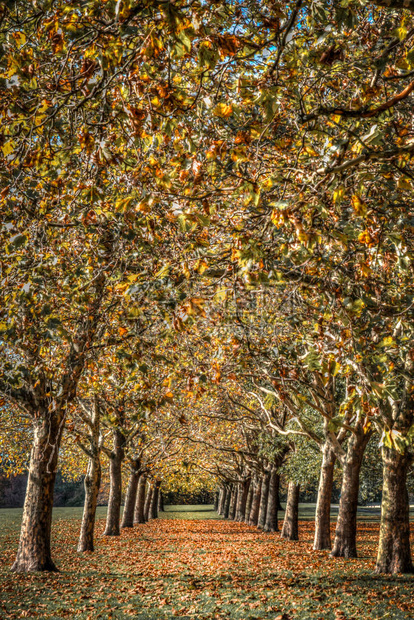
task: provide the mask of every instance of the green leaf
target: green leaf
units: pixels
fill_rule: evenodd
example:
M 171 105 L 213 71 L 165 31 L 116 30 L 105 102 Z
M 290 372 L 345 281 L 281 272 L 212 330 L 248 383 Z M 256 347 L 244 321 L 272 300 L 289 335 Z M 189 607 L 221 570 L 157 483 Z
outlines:
M 28 239 L 26 235 L 20 234 L 15 236 L 10 239 L 10 243 L 9 245 L 16 249 L 23 246 L 27 243 Z

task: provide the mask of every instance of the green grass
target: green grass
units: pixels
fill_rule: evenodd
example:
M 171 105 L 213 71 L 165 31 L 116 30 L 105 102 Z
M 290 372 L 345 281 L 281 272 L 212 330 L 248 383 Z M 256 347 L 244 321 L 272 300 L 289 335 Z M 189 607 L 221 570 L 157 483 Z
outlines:
M 160 518 L 187 519 L 222 519 L 214 510 L 213 505 L 180 505 L 170 506 L 166 505 L 165 512 L 160 513 Z M 22 512 L 22 508 L 15 508 L 11 509 L 0 509 L 0 528 L 7 524 L 7 527 L 20 527 Z M 55 507 L 53 513 L 53 520 L 66 519 L 80 519 L 82 516 L 83 507 L 69 507 L 67 508 Z M 379 521 L 380 517 L 380 505 L 375 506 L 360 506 L 358 509 L 358 520 L 366 522 L 371 522 Z M 314 519 L 316 503 L 301 503 L 299 507 L 299 520 L 310 521 Z M 107 506 L 99 506 L 97 509 L 97 518 L 106 518 Z M 333 504 L 331 508 L 331 520 L 335 521 L 338 511 L 338 505 Z M 411 519 L 414 520 L 414 504 L 410 510 Z M 283 517 L 283 511 L 280 516 Z
M 214 505 L 176 505 L 174 506 L 165 506 L 165 511 L 160 513 L 160 518 L 165 519 L 220 519 L 222 518 L 214 511 Z

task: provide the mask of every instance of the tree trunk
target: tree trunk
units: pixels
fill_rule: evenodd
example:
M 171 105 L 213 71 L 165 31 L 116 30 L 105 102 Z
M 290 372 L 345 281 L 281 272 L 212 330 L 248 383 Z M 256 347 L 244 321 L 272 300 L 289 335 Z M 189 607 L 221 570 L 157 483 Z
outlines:
M 125 499 L 121 528 L 133 527 L 134 521 L 134 512 L 136 501 L 138 485 L 141 474 L 140 471 L 140 459 L 135 459 L 131 464 L 131 469 L 127 491 Z
M 34 434 L 23 514 L 19 545 L 16 558 L 12 568 L 16 572 L 51 571 L 58 571 L 52 559 L 50 545 L 54 487 L 59 450 L 63 427 L 63 415 L 56 415 L 52 412 L 46 412 L 43 417 L 34 419 Z
M 97 500 L 101 482 L 101 463 L 100 458 L 101 454 L 100 437 L 100 411 L 97 397 L 95 396 L 87 418 L 89 427 L 89 448 L 83 447 L 82 448 L 88 456 L 88 467 L 84 482 L 85 494 L 84 507 L 80 533 L 77 550 L 79 552 L 94 551 L 94 533 L 96 514 Z
M 300 485 L 296 484 L 293 482 L 289 482 L 287 500 L 284 520 L 281 534 L 281 538 L 294 541 L 299 540 L 298 531 L 299 494 L 300 490 Z
M 226 488 L 226 496 L 224 504 L 224 509 L 223 516 L 226 520 L 229 516 L 230 508 L 231 497 L 232 493 L 232 485 L 228 485 Z
M 252 479 L 250 477 L 250 481 L 248 493 L 246 501 L 245 510 L 243 518 L 243 522 L 248 523 L 252 504 L 254 489 L 254 484 Z
M 331 549 L 330 519 L 330 514 L 332 493 L 334 469 L 336 458 L 333 450 L 327 442 L 323 449 L 323 456 L 318 491 L 315 519 L 315 535 L 313 548 L 316 550 Z
M 365 433 L 362 427 L 356 429 L 357 434 L 352 433 L 348 441 L 347 453 L 343 469 L 343 473 L 339 509 L 333 548 L 331 555 L 335 557 L 353 558 L 357 558 L 356 540 L 358 496 L 360 471 L 365 449 L 370 437 L 371 433 Z
M 106 526 L 104 535 L 109 536 L 120 536 L 120 517 L 122 494 L 122 464 L 124 457 L 124 434 L 118 429 L 114 429 L 113 434 L 114 440 L 114 444 L 110 459 L 110 488 Z
M 158 512 L 164 512 L 164 498 L 161 489 L 159 489 L 158 500 L 158 508 L 157 506 Z
M 280 476 L 277 472 L 276 467 L 273 467 L 270 473 L 268 494 L 267 509 L 264 530 L 268 532 L 273 532 L 278 531 L 278 514 L 279 494 Z
M 239 484 L 237 483 L 233 486 L 230 505 L 229 512 L 229 519 L 234 520 L 236 511 L 237 501 L 238 496 L 239 492 Z
M 263 476 L 261 491 L 260 504 L 258 520 L 257 527 L 261 529 L 264 529 L 266 521 L 267 508 L 269 492 L 269 486 L 270 476 L 267 471 Z
M 216 491 L 214 494 L 214 511 L 217 511 L 218 507 L 219 499 L 219 492 Z
M 145 501 L 144 510 L 144 522 L 146 522 L 149 520 L 149 516 L 152 497 L 153 491 L 153 487 L 152 485 L 148 483 Z
M 217 512 L 220 516 L 221 515 L 223 514 L 223 505 L 225 498 L 225 487 L 220 487 L 219 495 L 219 499 L 218 503 Z
M 246 507 L 247 498 L 250 486 L 250 482 L 251 482 L 250 478 L 246 478 L 241 484 L 238 495 L 237 502 L 235 520 L 241 522 L 244 520 L 244 516 Z
M 158 498 L 160 485 L 160 481 L 156 481 L 153 487 L 153 491 L 151 499 L 150 507 L 149 512 L 149 519 L 156 519 L 158 516 Z
M 413 567 L 410 548 L 409 505 L 407 486 L 407 472 L 412 459 L 410 455 L 400 453 L 395 450 L 382 446 L 383 474 L 383 488 L 381 510 L 380 536 L 378 550 L 376 568 L 376 573 L 413 573 Z
M 97 450 L 93 454 L 93 458 L 89 458 L 88 469 L 84 480 L 85 496 L 83 514 L 80 535 L 78 543 L 77 551 L 80 552 L 94 551 L 94 533 L 97 502 L 101 480 L 101 469 L 99 449 L 96 445 Z
M 280 484 L 279 487 L 277 501 L 277 505 L 278 511 L 283 511 L 283 507 L 280 500 Z
M 260 477 L 256 482 L 254 486 L 253 496 L 252 500 L 251 509 L 249 517 L 249 525 L 253 526 L 257 525 L 258 521 L 260 506 L 261 492 L 262 480 Z
M 146 476 L 142 474 L 139 478 L 136 500 L 134 511 L 134 519 L 133 521 L 134 525 L 138 523 L 145 523 L 144 509 L 145 507 L 146 482 Z

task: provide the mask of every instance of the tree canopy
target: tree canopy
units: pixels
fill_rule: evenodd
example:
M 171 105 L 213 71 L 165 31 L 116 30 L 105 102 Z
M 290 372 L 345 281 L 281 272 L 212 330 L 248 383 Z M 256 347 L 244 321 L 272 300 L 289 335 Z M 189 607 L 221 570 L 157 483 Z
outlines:
M 414 295 L 412 271 L 414 244 L 412 94 L 414 90 L 414 3 L 408 0 L 278 2 L 133 0 L 81 1 L 5 2 L 0 10 L 0 203 L 1 207 L 0 378 L 3 462 L 19 462 L 9 437 L 20 438 L 31 419 L 33 441 L 17 571 L 55 569 L 50 553 L 50 520 L 54 483 L 61 448 L 76 471 L 81 447 L 96 488 L 90 499 L 91 519 L 100 479 L 100 456 L 110 459 L 112 534 L 118 533 L 123 461 L 130 462 L 130 516 L 141 477 L 153 485 L 146 509 L 152 515 L 161 484 L 184 488 L 196 471 L 209 489 L 221 487 L 222 510 L 231 489 L 234 515 L 241 515 L 254 494 L 276 498 L 280 475 L 296 485 L 314 476 L 299 465 L 314 450 L 320 474 L 315 548 L 330 548 L 329 507 L 336 462 L 343 469 L 343 509 L 338 520 L 334 555 L 356 555 L 354 524 L 344 523 L 346 513 L 356 515 L 359 475 L 366 446 L 375 433 L 383 459 L 383 518 L 377 566 L 379 572 L 410 572 L 407 476 L 412 459 L 414 430 L 413 341 Z M 256 518 L 266 528 L 276 527 L 264 510 Z

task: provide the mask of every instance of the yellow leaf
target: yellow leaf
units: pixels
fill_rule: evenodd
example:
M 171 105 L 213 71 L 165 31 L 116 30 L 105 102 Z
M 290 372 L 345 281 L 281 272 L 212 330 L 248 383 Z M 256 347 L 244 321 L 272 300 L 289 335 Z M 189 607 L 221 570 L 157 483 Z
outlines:
M 372 273 L 372 269 L 365 263 L 362 263 L 360 266 L 361 272 L 365 277 L 369 277 Z
M 404 190 L 410 190 L 412 187 L 411 180 L 405 177 L 401 177 L 398 179 L 397 186 L 398 188 Z
M 313 156 L 318 156 L 318 154 L 313 147 L 309 146 L 306 146 L 305 148 L 305 152 L 310 155 Z
M 360 216 L 364 216 L 367 212 L 366 205 L 362 199 L 357 195 L 353 195 L 351 199 L 352 206 L 356 215 Z
M 333 201 L 335 204 L 340 203 L 344 195 L 344 187 L 339 187 L 334 191 L 333 196 Z
M 13 35 L 15 39 L 17 44 L 20 46 L 24 45 L 24 44 L 26 41 L 26 35 L 22 32 L 17 32 Z
M 3 145 L 2 150 L 5 157 L 11 153 L 12 153 L 14 149 L 14 145 L 13 142 L 9 141 Z
M 365 230 L 358 235 L 358 239 L 361 243 L 369 246 L 370 248 L 373 244 L 373 240 L 368 230 Z
M 115 202 L 115 210 L 119 212 L 125 212 L 133 199 L 133 197 L 129 196 L 128 197 L 120 198 Z
M 231 115 L 233 110 L 231 105 L 224 103 L 218 103 L 214 110 L 215 115 L 226 118 L 230 116 Z
M 136 211 L 139 211 L 143 213 L 149 213 L 151 209 L 149 204 L 147 202 L 143 201 L 140 201 L 135 208 Z
M 227 290 L 224 288 L 219 288 L 216 293 L 214 299 L 217 301 L 222 301 L 226 299 L 227 297 Z

